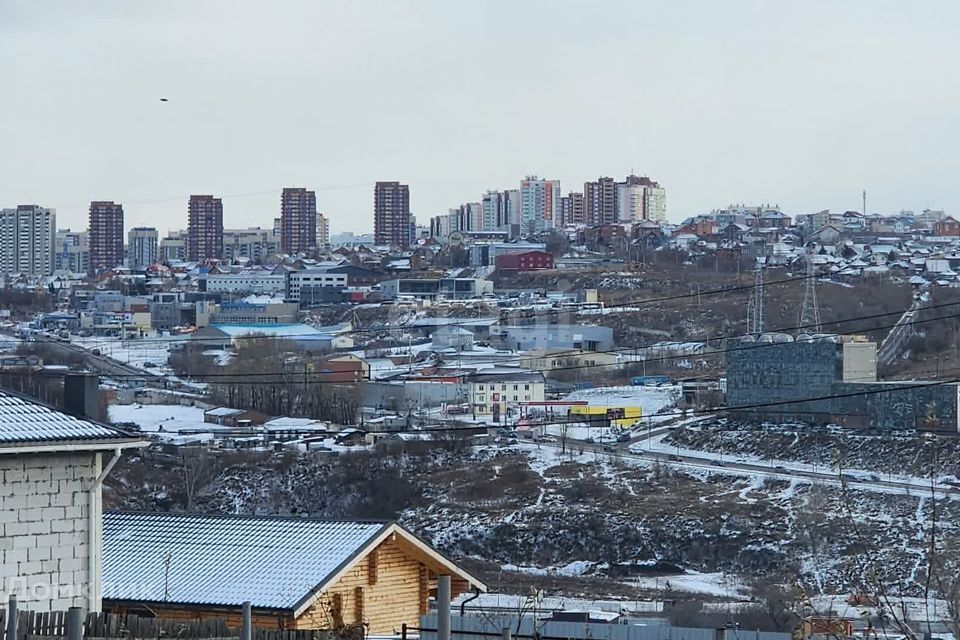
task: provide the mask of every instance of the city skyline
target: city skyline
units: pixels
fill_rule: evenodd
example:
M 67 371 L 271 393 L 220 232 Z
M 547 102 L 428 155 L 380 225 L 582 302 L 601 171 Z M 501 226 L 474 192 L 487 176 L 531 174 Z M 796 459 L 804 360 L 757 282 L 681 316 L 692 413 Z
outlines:
M 431 4 L 415 10 L 400 2 L 335 6 L 293 2 L 281 13 L 253 3 L 171 2 L 151 6 L 104 0 L 95 14 L 72 2 L 12 2 L 0 5 L 0 70 L 11 95 L 43 95 L 43 100 L 7 101 L 1 108 L 6 148 L 17 151 L 0 160 L 0 200 L 6 208 L 30 202 L 57 209 L 62 227 L 80 227 L 91 199 L 104 196 L 123 203 L 130 226 L 157 224 L 163 232 L 186 225 L 182 204 L 191 193 L 220 193 L 231 226 L 263 225 L 284 184 L 310 184 L 333 230 L 371 231 L 369 190 L 378 179 L 393 178 L 411 186 L 411 211 L 420 221 L 533 173 L 559 180 L 565 192 L 599 175 L 650 174 L 669 191 L 671 222 L 731 202 L 778 202 L 788 211 L 809 212 L 822 208 L 859 209 L 860 189 L 868 190 L 870 210 L 960 209 L 960 191 L 942 160 L 958 140 L 951 121 L 960 103 L 960 89 L 944 80 L 960 46 L 946 29 L 960 13 L 955 3 L 933 2 L 917 7 L 887 2 L 811 3 L 791 7 L 777 3 L 701 2 L 662 4 L 613 2 L 605 6 L 612 19 L 604 30 L 583 30 L 583 5 L 558 1 L 546 13 L 538 3 Z M 300 87 L 300 100 L 276 100 L 276 87 L 288 82 Z M 610 86 L 602 100 L 570 87 Z M 206 41 L 201 51 L 180 46 L 193 39 Z M 111 86 L 112 100 L 98 99 L 103 86 Z M 537 67 L 537 73 L 525 73 L 518 61 Z M 391 96 L 389 111 L 382 112 L 383 95 Z M 887 42 L 910 42 L 909 47 L 881 46 Z M 252 41 L 268 44 L 262 51 L 249 48 Z

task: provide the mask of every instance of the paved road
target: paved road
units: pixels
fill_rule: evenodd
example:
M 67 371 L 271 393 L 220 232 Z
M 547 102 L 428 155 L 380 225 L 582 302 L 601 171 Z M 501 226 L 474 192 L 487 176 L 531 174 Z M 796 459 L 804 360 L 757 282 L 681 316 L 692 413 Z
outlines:
M 834 470 L 792 469 L 786 463 L 782 466 L 775 463 L 770 465 L 759 463 L 739 461 L 734 458 L 722 460 L 722 465 L 713 457 L 673 453 L 653 450 L 630 452 L 629 446 L 666 433 L 675 427 L 664 426 L 637 434 L 629 443 L 587 443 L 579 441 L 567 441 L 567 449 L 581 449 L 628 459 L 655 461 L 671 466 L 709 470 L 716 473 L 727 473 L 731 475 L 753 475 L 760 473 L 766 476 L 787 479 L 800 479 L 838 486 L 842 483 Z M 884 479 L 880 473 L 875 480 L 858 477 L 844 477 L 843 484 L 852 489 L 891 492 L 903 492 L 908 489 L 913 495 L 930 495 L 930 487 L 889 479 Z M 960 497 L 960 488 L 941 486 L 936 487 L 936 495 L 941 496 Z M 559 448 L 561 443 L 541 443 Z

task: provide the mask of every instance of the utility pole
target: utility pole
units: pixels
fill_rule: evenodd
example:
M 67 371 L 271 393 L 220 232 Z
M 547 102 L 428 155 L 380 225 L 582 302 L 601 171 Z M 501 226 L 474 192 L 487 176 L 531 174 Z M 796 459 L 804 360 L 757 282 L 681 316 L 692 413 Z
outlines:
M 799 322 L 800 327 L 799 334 L 821 333 L 822 331 L 820 314 L 816 292 L 816 288 L 815 269 L 813 263 L 812 256 L 807 256 L 807 268 L 804 299 Z

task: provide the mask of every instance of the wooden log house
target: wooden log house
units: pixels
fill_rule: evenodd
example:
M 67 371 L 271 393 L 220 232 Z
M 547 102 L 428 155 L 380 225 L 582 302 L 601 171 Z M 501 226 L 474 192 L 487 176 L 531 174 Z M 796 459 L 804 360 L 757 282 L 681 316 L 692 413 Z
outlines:
M 251 601 L 254 625 L 266 628 L 303 629 L 333 629 L 362 624 L 368 634 L 398 634 L 402 625 L 417 626 L 419 616 L 427 611 L 430 596 L 435 596 L 439 575 L 451 575 L 453 597 L 471 590 L 486 591 L 485 585 L 461 567 L 398 524 L 390 522 L 343 522 L 291 517 L 261 517 L 160 513 L 108 512 L 104 514 L 103 610 L 182 619 L 221 618 L 239 626 L 242 604 Z

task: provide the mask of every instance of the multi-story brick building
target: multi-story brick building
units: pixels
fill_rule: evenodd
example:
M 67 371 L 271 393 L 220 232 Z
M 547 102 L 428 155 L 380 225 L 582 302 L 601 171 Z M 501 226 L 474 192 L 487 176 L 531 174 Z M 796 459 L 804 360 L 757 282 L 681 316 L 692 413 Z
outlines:
M 221 258 L 223 251 L 223 213 L 222 200 L 211 195 L 192 195 L 189 202 L 188 215 L 187 250 L 187 258 L 192 261 L 198 261 Z
M 600 177 L 597 181 L 585 183 L 583 195 L 584 201 L 584 215 L 586 223 L 596 225 L 613 223 L 617 221 L 618 215 L 617 197 L 618 193 L 616 180 L 609 177 Z
M 376 244 L 403 247 L 409 246 L 411 239 L 411 217 L 409 201 L 409 186 L 398 182 L 377 182 L 375 186 L 374 201 L 374 231 Z
M 92 201 L 89 206 L 88 221 L 89 243 L 90 248 L 89 269 L 94 273 L 107 269 L 113 269 L 123 263 L 124 240 L 123 236 L 124 216 L 122 204 L 111 201 Z
M 586 223 L 584 205 L 584 193 L 571 192 L 561 197 L 560 216 L 562 225 L 571 224 L 581 224 Z
M 507 253 L 496 256 L 495 262 L 498 272 L 505 273 L 511 273 L 554 268 L 554 264 L 553 255 L 546 251 L 532 250 L 527 251 Z
M 315 192 L 300 188 L 283 188 L 281 199 L 281 247 L 284 252 L 290 254 L 297 254 L 317 247 L 317 212 Z

